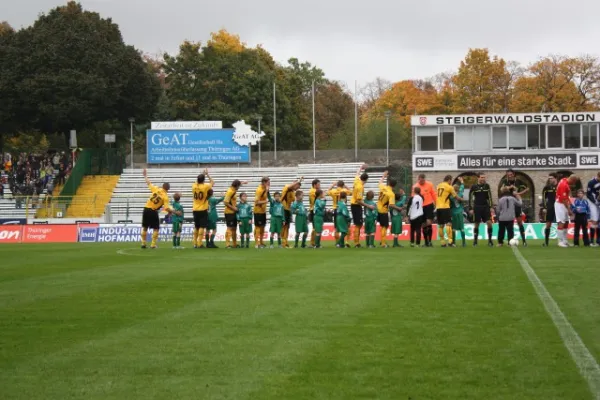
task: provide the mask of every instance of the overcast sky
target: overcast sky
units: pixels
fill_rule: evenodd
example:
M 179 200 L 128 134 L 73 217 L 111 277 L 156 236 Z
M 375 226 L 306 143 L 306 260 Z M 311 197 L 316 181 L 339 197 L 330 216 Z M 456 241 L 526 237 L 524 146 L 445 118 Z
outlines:
M 470 47 L 485 47 L 507 60 L 515 60 L 526 64 L 550 53 L 576 55 L 587 53 L 600 55 L 600 1 L 596 0 L 450 0 L 374 0 L 365 2 L 353 0 L 310 0 L 296 1 L 272 0 L 81 0 L 84 7 L 111 18 L 120 26 L 125 41 L 148 53 L 175 52 L 184 39 L 206 42 L 211 32 L 224 28 L 238 35 L 251 46 L 262 44 L 278 62 L 294 57 L 311 62 L 324 70 L 329 78 L 345 82 L 352 87 L 356 79 L 360 85 L 379 76 L 393 81 L 428 77 L 440 72 L 455 70 Z M 0 19 L 5 19 L 15 28 L 30 25 L 39 14 L 65 2 L 56 0 L 0 0 Z

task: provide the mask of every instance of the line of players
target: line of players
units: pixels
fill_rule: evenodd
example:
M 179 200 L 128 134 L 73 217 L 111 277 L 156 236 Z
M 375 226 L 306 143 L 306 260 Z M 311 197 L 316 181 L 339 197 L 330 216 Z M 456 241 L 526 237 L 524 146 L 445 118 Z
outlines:
M 194 226 L 193 243 L 195 248 L 216 248 L 214 241 L 218 217 L 215 205 L 221 202 L 225 204 L 226 247 L 237 247 L 237 231 L 239 226 L 242 247 L 249 247 L 253 219 L 256 249 L 266 247 L 264 241 L 268 204 L 271 218 L 270 231 L 270 246 L 273 247 L 276 235 L 278 247 L 291 247 L 288 242 L 289 230 L 294 214 L 296 231 L 294 247 L 307 247 L 308 223 L 313 223 L 309 247 L 320 247 L 326 208 L 325 194 L 332 198 L 336 246 L 347 247 L 346 238 L 352 236 L 355 247 L 361 247 L 360 233 L 364 225 L 367 247 L 374 247 L 376 223 L 381 226 L 381 247 L 388 247 L 387 238 L 391 220 L 391 232 L 394 236 L 394 247 L 401 247 L 397 238 L 402 232 L 402 212 L 406 210 L 406 222 L 410 223 L 410 246 L 420 246 L 422 231 L 425 247 L 432 247 L 433 220 L 436 213 L 442 247 L 455 247 L 456 230 L 461 232 L 463 246 L 465 246 L 463 205 L 468 202 L 474 225 L 474 246 L 478 245 L 480 223 L 487 225 L 488 246 L 493 246 L 492 235 L 492 192 L 484 174 L 478 174 L 478 182 L 471 187 L 469 198 L 464 200 L 464 184 L 459 176 L 460 184 L 451 186 L 452 176 L 448 175 L 436 188 L 421 173 L 408 201 L 403 189 L 395 192 L 396 181 L 384 173 L 379 183 L 379 195 L 376 202 L 372 191 L 364 195 L 364 185 L 369 178 L 363 165 L 357 172 L 352 189 L 347 188 L 342 180 L 333 184 L 327 192 L 321 189 L 321 181 L 315 178 L 309 191 L 309 210 L 305 208 L 303 201 L 304 194 L 300 189 L 304 178 L 297 180 L 270 196 L 270 178 L 264 177 L 256 190 L 254 206 L 249 205 L 245 192 L 240 195 L 240 203 L 237 202 L 239 188 L 246 183 L 235 179 L 223 197 L 215 197 L 212 188 L 214 183 L 207 171 L 197 177 L 197 182 L 192 185 Z M 179 202 L 181 195 L 175 192 L 173 207 L 169 206 L 168 191 L 170 187 L 167 182 L 160 188 L 152 185 L 144 169 L 144 176 L 152 194 L 145 206 L 142 218 L 142 248 L 146 248 L 147 230 L 153 229 L 151 248 L 156 248 L 159 226 L 159 212 L 161 208 L 172 215 L 173 231 L 173 246 L 179 249 L 184 210 Z M 508 233 L 509 241 L 513 236 L 512 225 L 516 218 L 525 245 L 520 196 L 528 190 L 511 169 L 502 181 L 498 217 L 500 228 L 499 246 L 503 244 L 504 230 Z M 566 247 L 566 228 L 570 219 L 574 219 L 581 210 L 573 209 L 567 193 L 566 202 L 557 194 L 556 175 L 550 174 L 549 181 L 543 192 L 544 206 L 547 210 L 544 246 L 548 244 L 552 222 L 558 221 L 559 246 Z M 597 233 L 598 209 L 597 205 L 600 182 L 600 174 L 588 184 L 588 204 L 593 203 L 592 214 L 586 207 L 591 223 L 592 244 Z M 574 175 L 563 180 L 567 185 L 578 180 Z M 517 198 L 516 202 L 501 201 L 505 196 Z M 588 244 L 585 230 L 583 243 Z M 350 196 L 350 211 L 346 205 Z M 578 225 L 583 225 L 580 217 Z

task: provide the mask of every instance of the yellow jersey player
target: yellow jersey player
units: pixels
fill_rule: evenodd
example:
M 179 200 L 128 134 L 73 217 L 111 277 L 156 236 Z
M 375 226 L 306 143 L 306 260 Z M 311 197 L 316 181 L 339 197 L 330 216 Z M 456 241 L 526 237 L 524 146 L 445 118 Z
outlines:
M 313 226 L 311 233 L 311 239 L 310 244 L 313 249 L 316 245 L 316 230 L 314 226 L 314 210 L 315 200 L 317 199 L 316 192 L 320 189 L 321 183 L 319 179 L 314 179 L 312 182 L 312 186 L 309 192 L 309 211 L 308 220 Z
M 332 184 L 326 194 L 332 198 L 333 220 L 335 221 L 337 217 L 337 208 L 341 193 L 344 192 L 347 196 L 351 194 L 350 189 L 346 188 L 345 183 L 341 180 L 333 183 Z M 336 226 L 335 231 L 335 236 L 336 244 L 339 240 L 340 236 Z
M 281 202 L 283 206 L 284 210 L 284 217 L 282 231 L 282 240 L 284 248 L 289 248 L 288 242 L 289 230 L 290 225 L 292 221 L 292 217 L 291 206 L 295 199 L 295 192 L 300 188 L 304 178 L 302 176 L 300 179 L 295 181 L 291 184 L 284 186 L 281 193 Z
M 266 247 L 263 242 L 267 217 L 266 218 L 267 204 L 269 204 L 268 196 L 270 184 L 270 178 L 266 177 L 263 177 L 260 184 L 257 188 L 255 193 L 254 206 L 253 210 L 255 226 L 254 230 L 255 248 L 262 248 Z
M 165 212 L 170 212 L 168 192 L 170 188 L 170 183 L 165 183 L 160 187 L 154 186 L 148 178 L 146 169 L 143 170 L 143 175 L 148 186 L 152 194 L 146 203 L 143 211 L 142 222 L 142 232 L 141 236 L 142 245 L 142 249 L 146 249 L 147 236 L 148 228 L 153 230 L 151 245 L 151 249 L 155 249 L 159 234 L 160 224 L 159 212 L 162 207 Z
M 448 236 L 448 246 L 455 247 L 452 238 L 452 221 L 451 198 L 458 198 L 457 193 L 451 184 L 452 182 L 452 175 L 446 175 L 443 182 L 438 185 L 436 191 L 437 197 L 436 202 L 438 229 L 441 241 L 442 247 L 446 247 L 446 241 L 445 236 Z
M 381 229 L 381 247 L 386 248 L 388 247 L 387 242 L 387 236 L 389 225 L 389 207 L 396 208 L 395 203 L 395 197 L 394 188 L 397 183 L 394 179 L 388 179 L 388 171 L 385 171 L 379 182 L 379 187 L 380 191 L 377 203 L 378 219 Z M 386 179 L 388 180 L 387 186 L 383 183 Z
M 237 248 L 237 227 L 238 223 L 237 218 L 237 214 L 238 210 L 237 205 L 237 192 L 241 185 L 248 183 L 236 179 L 232 183 L 225 195 L 223 203 L 224 203 L 225 207 L 224 213 L 227 230 L 226 231 L 226 248 Z
M 364 184 L 368 181 L 369 175 L 364 171 L 366 168 L 366 164 L 363 164 L 358 170 L 354 180 L 350 202 L 350 207 L 354 228 L 353 235 L 355 248 L 361 247 L 360 242 L 360 234 L 363 224 L 363 209 L 366 205 L 363 200 L 364 196 Z
M 203 248 L 202 244 L 205 232 L 208 226 L 208 213 L 209 209 L 208 192 L 213 187 L 214 183 L 212 179 L 209 175 L 207 169 L 205 169 L 203 174 L 198 175 L 197 182 L 192 185 L 193 205 L 193 217 L 194 221 L 193 240 L 193 248 Z M 206 178 L 208 178 L 208 183 L 205 183 Z

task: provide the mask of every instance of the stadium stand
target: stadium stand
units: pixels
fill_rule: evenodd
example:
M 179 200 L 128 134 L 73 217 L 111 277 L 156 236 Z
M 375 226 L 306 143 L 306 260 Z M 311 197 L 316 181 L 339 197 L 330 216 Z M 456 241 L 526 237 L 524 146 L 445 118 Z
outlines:
M 242 187 L 239 192 L 247 192 L 250 203 L 254 201 L 255 190 L 263 176 L 268 176 L 271 180 L 271 192 L 280 191 L 284 185 L 291 183 L 300 176 L 304 176 L 305 180 L 302 189 L 306 194 L 310 189 L 312 179 L 321 179 L 322 189 L 327 190 L 334 181 L 342 180 L 351 188 L 356 172 L 362 163 L 341 163 L 339 164 L 302 164 L 297 167 L 277 168 L 210 168 L 210 174 L 215 182 L 214 191 L 217 196 L 222 196 L 235 178 L 249 183 Z M 127 220 L 134 222 L 139 222 L 144 204 L 149 196 L 149 192 L 144 180 L 141 169 L 126 169 L 119 179 L 108 207 L 112 221 Z M 203 171 L 201 168 L 186 169 L 176 168 L 174 169 L 148 169 L 148 176 L 154 185 L 159 185 L 165 182 L 169 182 L 171 186 L 170 195 L 179 191 L 182 195 L 182 204 L 187 213 L 185 218 L 191 218 L 192 199 L 190 194 L 192 185 L 196 180 L 197 175 Z M 364 191 L 373 190 L 377 193 L 377 185 L 382 173 L 374 173 L 370 178 Z M 221 204 L 218 209 L 220 216 L 224 212 Z M 308 194 L 303 198 L 308 206 Z

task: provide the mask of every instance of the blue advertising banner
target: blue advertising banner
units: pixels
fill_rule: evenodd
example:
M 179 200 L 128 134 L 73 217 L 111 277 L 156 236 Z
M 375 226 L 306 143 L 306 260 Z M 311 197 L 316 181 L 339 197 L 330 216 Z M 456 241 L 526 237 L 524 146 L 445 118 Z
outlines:
M 208 129 L 204 130 L 147 130 L 147 163 L 154 164 L 199 163 L 250 163 L 250 145 L 239 145 L 240 141 L 235 139 L 235 129 Z

